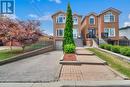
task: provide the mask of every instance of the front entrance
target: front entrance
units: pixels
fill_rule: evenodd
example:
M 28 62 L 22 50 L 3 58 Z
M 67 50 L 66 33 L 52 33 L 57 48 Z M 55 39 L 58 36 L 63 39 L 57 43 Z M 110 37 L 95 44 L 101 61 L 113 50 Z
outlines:
M 96 30 L 94 29 L 88 29 L 88 38 L 95 38 L 96 36 Z

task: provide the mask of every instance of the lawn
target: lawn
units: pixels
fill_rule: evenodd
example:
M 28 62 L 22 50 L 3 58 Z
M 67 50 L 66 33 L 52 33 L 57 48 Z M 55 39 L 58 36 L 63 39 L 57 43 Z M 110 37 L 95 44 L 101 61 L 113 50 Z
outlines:
M 113 68 L 119 72 L 125 75 L 130 78 L 130 63 L 125 62 L 117 58 L 117 57 L 110 54 L 108 54 L 99 50 L 95 48 L 89 48 L 87 49 L 93 52 L 99 57 L 107 62 L 109 66 Z
M 0 61 L 7 59 L 11 57 L 19 54 L 22 53 L 22 49 L 13 49 L 12 52 L 9 48 L 8 50 L 1 50 L 0 53 Z

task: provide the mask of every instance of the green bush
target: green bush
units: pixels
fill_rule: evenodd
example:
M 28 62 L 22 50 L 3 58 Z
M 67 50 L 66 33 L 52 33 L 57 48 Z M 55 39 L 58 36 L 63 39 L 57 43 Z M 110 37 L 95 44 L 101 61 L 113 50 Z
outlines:
M 125 55 L 126 55 L 126 51 L 127 52 L 129 48 L 127 47 L 123 47 L 121 48 L 120 49 L 120 54 Z
M 116 53 L 120 53 L 120 48 L 122 47 L 118 46 L 112 46 L 111 51 L 115 52 Z
M 75 51 L 76 46 L 73 44 L 68 44 L 64 46 L 64 52 L 67 53 L 74 53 Z
M 126 56 L 130 56 L 130 49 L 128 49 L 125 54 Z
M 100 48 L 105 49 L 106 44 L 100 44 L 99 46 Z
M 110 51 L 112 47 L 112 45 L 109 45 L 109 44 L 105 46 L 105 49 Z

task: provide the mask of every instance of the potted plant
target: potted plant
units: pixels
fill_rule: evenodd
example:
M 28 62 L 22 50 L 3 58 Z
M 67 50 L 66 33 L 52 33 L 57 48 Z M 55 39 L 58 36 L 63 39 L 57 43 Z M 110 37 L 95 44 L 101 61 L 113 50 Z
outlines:
M 64 61 L 76 61 L 75 48 L 77 47 L 73 44 L 68 44 L 64 46 Z

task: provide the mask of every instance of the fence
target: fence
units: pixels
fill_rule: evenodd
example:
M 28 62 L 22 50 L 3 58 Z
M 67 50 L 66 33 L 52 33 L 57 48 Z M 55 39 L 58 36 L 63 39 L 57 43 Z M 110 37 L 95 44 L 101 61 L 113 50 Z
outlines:
M 30 51 L 38 49 L 49 46 L 54 45 L 54 41 L 52 40 L 42 40 L 38 41 L 38 42 L 33 44 L 29 46 L 26 46 L 25 51 L 29 51 L 32 50 Z
M 130 40 L 120 40 L 119 43 L 119 45 L 124 46 L 130 46 Z

